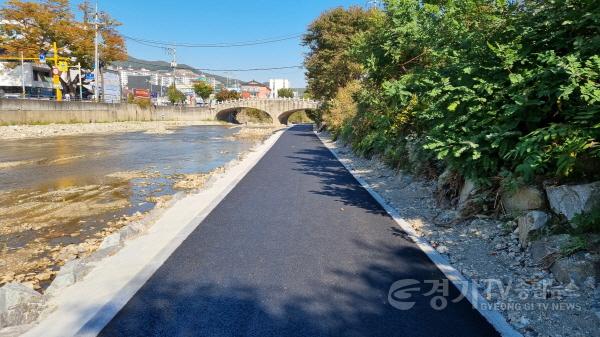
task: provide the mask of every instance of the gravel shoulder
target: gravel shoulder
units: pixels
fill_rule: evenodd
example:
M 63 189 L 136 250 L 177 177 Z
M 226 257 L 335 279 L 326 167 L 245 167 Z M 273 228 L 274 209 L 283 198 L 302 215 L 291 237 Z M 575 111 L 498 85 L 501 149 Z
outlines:
M 325 132 L 319 135 L 327 146 L 337 154 L 342 162 L 352 169 L 353 173 L 363 179 L 395 209 L 424 238 L 458 270 L 475 284 L 494 309 L 502 313 L 508 321 L 525 336 L 550 336 L 555 337 L 578 336 L 600 336 L 600 290 L 592 285 L 585 287 L 559 284 L 550 273 L 532 262 L 530 251 L 520 249 L 515 221 L 479 217 L 452 225 L 439 225 L 439 218 L 448 217 L 449 210 L 439 208 L 434 195 L 437 184 L 433 181 L 420 180 L 408 174 L 392 170 L 376 159 L 370 160 L 354 155 L 351 149 L 338 142 L 333 142 Z

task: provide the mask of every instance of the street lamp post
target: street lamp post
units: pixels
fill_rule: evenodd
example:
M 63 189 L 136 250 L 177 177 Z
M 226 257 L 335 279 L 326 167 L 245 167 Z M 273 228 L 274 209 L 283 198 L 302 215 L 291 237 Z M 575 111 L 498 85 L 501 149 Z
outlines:
M 82 64 L 78 63 L 79 81 L 79 91 L 80 101 L 83 101 L 83 90 L 82 76 L 81 65 Z
M 21 74 L 22 94 L 22 98 L 25 98 L 26 94 L 25 83 L 25 79 L 24 60 L 24 55 L 23 51 L 20 52 L 21 64 Z
M 94 17 L 94 24 L 95 34 L 94 43 L 95 49 L 94 54 L 95 60 L 94 79 L 95 83 L 94 90 L 95 101 L 99 103 L 99 45 L 98 47 L 99 42 L 98 29 L 99 25 L 98 18 L 98 5 L 96 0 L 95 12 Z

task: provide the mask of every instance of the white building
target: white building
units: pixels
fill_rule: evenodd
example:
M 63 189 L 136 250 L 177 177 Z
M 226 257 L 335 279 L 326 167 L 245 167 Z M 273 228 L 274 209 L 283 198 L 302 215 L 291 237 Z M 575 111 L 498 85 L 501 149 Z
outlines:
M 143 69 L 131 69 L 133 68 L 126 69 L 121 68 L 117 69 L 121 80 L 121 87 L 128 87 L 128 76 L 148 76 L 152 79 L 150 80 L 153 85 L 159 85 L 159 73 L 142 68 Z
M 281 89 L 286 88 L 290 88 L 290 84 L 289 80 L 285 79 L 270 79 L 269 82 L 269 87 L 271 90 L 271 98 L 277 98 L 278 96 L 278 90 Z
M 50 97 L 53 93 L 53 85 L 51 79 L 51 68 L 45 64 L 27 62 L 23 64 L 23 68 L 18 62 L 0 62 L 0 96 L 9 96 L 17 97 L 21 95 L 24 87 L 27 95 L 36 96 L 45 96 Z

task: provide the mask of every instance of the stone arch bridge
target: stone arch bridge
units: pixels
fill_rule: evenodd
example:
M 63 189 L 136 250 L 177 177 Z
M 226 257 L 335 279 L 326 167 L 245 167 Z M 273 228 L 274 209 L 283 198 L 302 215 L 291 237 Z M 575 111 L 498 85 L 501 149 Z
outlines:
M 272 119 L 274 124 L 287 124 L 288 118 L 295 112 L 303 110 L 309 110 L 318 108 L 320 103 L 318 101 L 303 99 L 277 98 L 279 99 L 243 99 L 220 102 L 211 105 L 211 110 L 214 111 L 216 119 L 227 121 L 232 121 L 234 118 L 234 114 L 242 108 L 252 108 L 260 110 L 267 113 Z

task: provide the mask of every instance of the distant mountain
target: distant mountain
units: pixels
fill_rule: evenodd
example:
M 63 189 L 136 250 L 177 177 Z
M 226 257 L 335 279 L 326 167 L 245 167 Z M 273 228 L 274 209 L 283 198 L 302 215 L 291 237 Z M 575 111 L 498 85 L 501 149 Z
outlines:
M 127 61 L 117 61 L 112 63 L 113 65 L 118 66 L 125 68 L 129 68 L 138 69 L 143 68 L 154 71 L 164 70 L 165 71 L 170 71 L 171 67 L 169 62 L 163 61 L 149 61 L 135 58 L 129 55 Z M 227 78 L 223 76 L 211 74 L 206 72 L 200 71 L 188 65 L 184 64 L 178 64 L 177 68 L 190 70 L 199 75 L 203 74 L 209 77 L 214 77 L 218 81 L 224 84 L 227 83 Z M 244 81 L 233 78 L 229 78 L 229 82 L 232 83 L 236 81 L 243 83 Z

